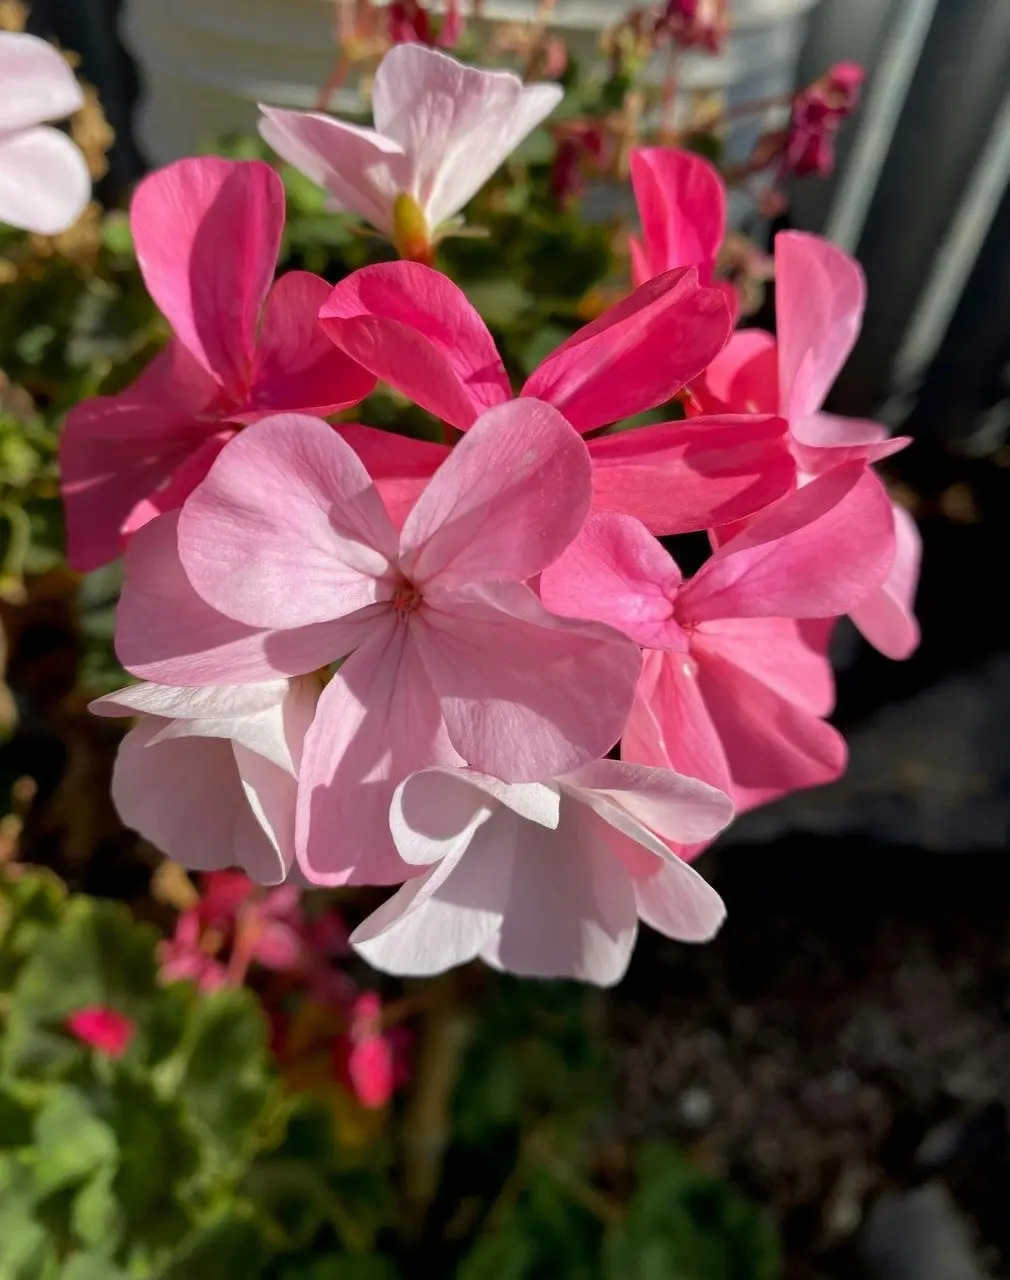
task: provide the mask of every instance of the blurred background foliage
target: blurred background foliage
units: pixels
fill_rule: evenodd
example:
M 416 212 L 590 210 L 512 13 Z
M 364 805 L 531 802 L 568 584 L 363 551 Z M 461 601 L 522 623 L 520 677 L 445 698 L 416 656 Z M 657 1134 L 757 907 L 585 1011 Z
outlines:
M 10 868 L 0 874 L 0 1275 L 5 1280 L 224 1280 L 375 1280 L 442 1275 L 468 1280 L 775 1280 L 780 1273 L 775 1233 L 755 1208 L 665 1144 L 645 1143 L 634 1153 L 615 1144 L 607 1131 L 609 1080 L 593 995 L 568 984 L 535 985 L 489 976 L 481 992 L 481 1018 L 465 1041 L 437 1195 L 421 1217 L 411 1202 L 409 1142 L 432 1137 L 411 1126 L 411 1097 L 363 1128 L 366 1142 L 349 1140 L 350 1099 L 339 1112 L 311 1093 L 286 1089 L 269 1048 L 269 1021 L 254 991 L 229 987 L 201 995 L 191 983 L 159 981 L 155 931 L 121 904 L 70 893 L 49 872 Z M 133 1027 L 125 1050 L 114 1054 L 81 1042 L 68 1027 L 81 1008 L 112 1009 Z

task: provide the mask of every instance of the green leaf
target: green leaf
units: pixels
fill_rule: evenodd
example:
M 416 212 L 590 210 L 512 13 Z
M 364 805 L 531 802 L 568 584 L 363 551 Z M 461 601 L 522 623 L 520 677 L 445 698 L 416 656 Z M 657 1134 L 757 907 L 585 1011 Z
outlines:
M 138 1044 L 131 1047 L 130 1056 L 143 1056 L 143 1023 L 151 1001 L 159 991 L 154 950 L 157 935 L 152 928 L 136 923 L 125 905 L 79 895 L 69 899 L 56 928 L 38 933 L 32 953 L 21 969 L 11 991 L 7 1033 L 0 1045 L 0 1061 L 9 1072 L 50 1075 L 64 1071 L 81 1057 L 81 1048 L 62 1031 L 67 1017 L 76 1010 L 97 1005 L 110 1006 L 139 1024 Z
M 96 1253 L 75 1253 L 64 1265 L 59 1274 L 59 1280 L 128 1280 L 124 1272 L 110 1265 L 108 1258 Z
M 113 1161 L 118 1153 L 115 1135 L 107 1123 L 95 1115 L 87 1097 L 78 1089 L 62 1085 L 50 1091 L 36 1117 L 34 1127 L 34 1157 L 36 1178 L 40 1192 L 46 1194 L 81 1181 L 105 1163 Z
M 181 1050 L 183 1067 L 177 1090 L 204 1144 L 220 1169 L 233 1173 L 241 1172 L 254 1152 L 269 1109 L 277 1097 L 277 1084 L 267 1050 L 267 1024 L 257 998 L 249 990 L 225 989 L 199 1000 L 194 1006 L 185 1046 Z
M 111 1163 L 98 1169 L 75 1198 L 72 1207 L 71 1225 L 76 1237 L 88 1247 L 102 1247 L 111 1252 L 118 1248 L 124 1229 L 124 1212 L 114 1190 L 116 1171 Z
M 267 1249 L 254 1223 L 234 1213 L 198 1230 L 186 1239 L 170 1262 L 156 1273 L 156 1280 L 229 1280 L 233 1277 L 243 1280 L 256 1280 L 263 1275 L 268 1259 Z
M 10 1089 L 0 1089 L 0 1151 L 28 1146 L 32 1140 L 32 1130 L 33 1110 L 24 1099 L 18 1096 Z
M 188 1123 L 181 1098 L 158 1096 L 148 1078 L 119 1078 L 116 1085 L 109 1121 L 115 1133 L 122 1156 L 110 1189 L 124 1221 L 124 1233 L 153 1247 L 176 1242 L 189 1226 L 181 1201 L 201 1170 L 201 1151 Z M 221 1088 L 228 1088 L 228 1078 L 222 1078 Z
M 761 1212 L 727 1185 L 700 1172 L 672 1147 L 657 1143 L 645 1145 L 639 1152 L 637 1187 L 624 1222 L 609 1234 L 604 1253 L 606 1280 L 777 1280 L 781 1275 L 781 1252 L 776 1234 Z

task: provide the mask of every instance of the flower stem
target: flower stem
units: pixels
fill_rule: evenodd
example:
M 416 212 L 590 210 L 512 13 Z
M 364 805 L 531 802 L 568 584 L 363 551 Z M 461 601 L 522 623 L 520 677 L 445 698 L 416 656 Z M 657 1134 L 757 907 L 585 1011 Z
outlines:
M 423 1021 L 414 1085 L 408 1104 L 402 1131 L 403 1170 L 403 1206 L 406 1232 L 414 1237 L 421 1232 L 428 1211 L 438 1191 L 444 1157 L 450 1134 L 450 1110 L 452 1095 L 459 1076 L 463 1055 L 473 1030 L 473 1013 L 459 1001 L 455 980 L 448 976 L 430 985 L 432 1000 Z

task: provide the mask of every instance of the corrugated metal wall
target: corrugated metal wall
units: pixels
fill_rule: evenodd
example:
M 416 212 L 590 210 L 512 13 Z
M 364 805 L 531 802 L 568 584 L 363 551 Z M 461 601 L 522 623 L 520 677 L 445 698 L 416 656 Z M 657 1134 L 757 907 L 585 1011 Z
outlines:
M 862 337 L 836 389 L 835 402 L 852 412 L 883 412 L 894 425 L 907 421 L 918 433 L 949 436 L 964 444 L 981 429 L 987 432 L 974 446 L 996 439 L 998 426 L 988 410 L 1002 396 L 1001 370 L 1010 354 L 1010 8 L 1009 0 L 824 0 L 811 19 L 801 63 L 801 79 L 841 56 L 861 60 L 871 72 L 863 111 L 846 131 L 835 176 L 825 184 L 807 182 L 796 190 L 792 213 L 795 224 L 830 235 L 859 256 L 869 281 L 869 304 Z

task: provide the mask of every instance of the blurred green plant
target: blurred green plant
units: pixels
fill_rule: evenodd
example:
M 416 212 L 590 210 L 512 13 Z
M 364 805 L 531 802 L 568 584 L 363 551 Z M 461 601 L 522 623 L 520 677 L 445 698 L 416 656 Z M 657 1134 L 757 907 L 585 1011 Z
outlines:
M 779 1265 L 775 1235 L 756 1209 L 723 1184 L 702 1174 L 672 1148 L 651 1143 L 615 1169 L 606 1131 L 608 1071 L 595 998 L 570 984 L 529 985 L 507 978 L 488 978 L 482 1018 L 462 1062 L 441 1189 L 420 1234 L 407 1228 L 397 1193 L 398 1164 L 385 1129 L 366 1150 L 343 1146 L 329 1109 L 309 1097 L 285 1091 L 268 1045 L 267 1018 L 253 991 L 231 988 L 201 995 L 190 984 L 158 982 L 154 928 L 136 922 L 125 905 L 69 894 L 51 874 L 9 867 L 0 873 L 0 1280 L 389 1280 L 438 1274 L 476 1280 L 777 1280 Z M 130 1032 L 117 1052 L 83 1042 L 72 1027 L 81 1009 L 109 1010 Z

